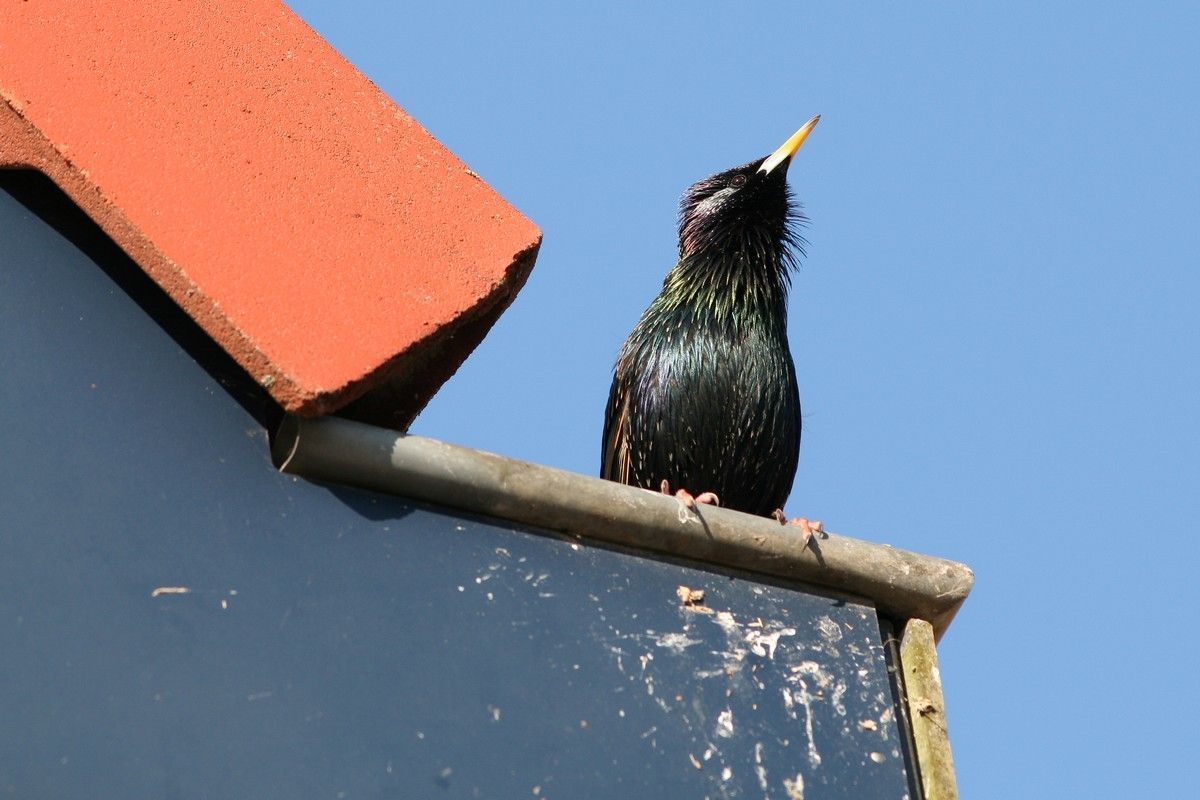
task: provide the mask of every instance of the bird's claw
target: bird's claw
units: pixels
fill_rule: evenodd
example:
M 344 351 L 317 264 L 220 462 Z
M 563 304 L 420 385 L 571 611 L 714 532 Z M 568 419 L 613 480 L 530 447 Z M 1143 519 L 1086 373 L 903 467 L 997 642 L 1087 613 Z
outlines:
M 693 495 L 685 489 L 681 488 L 672 494 L 689 509 L 695 509 L 697 504 L 705 504 L 719 506 L 720 502 L 719 497 L 714 492 L 703 492 L 698 495 Z M 661 483 L 661 492 L 668 496 L 672 495 L 669 482 L 665 478 Z
M 803 547 L 807 547 L 815 535 L 824 535 L 823 523 L 819 520 L 810 520 L 802 517 L 798 517 L 788 520 L 782 509 L 777 509 L 770 515 L 782 525 L 795 526 L 801 529 Z

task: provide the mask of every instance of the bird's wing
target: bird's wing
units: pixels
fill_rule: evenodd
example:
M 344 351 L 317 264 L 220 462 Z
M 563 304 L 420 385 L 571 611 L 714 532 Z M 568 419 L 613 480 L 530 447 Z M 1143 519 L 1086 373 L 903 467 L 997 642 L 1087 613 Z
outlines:
M 629 412 L 630 401 L 627 380 L 623 379 L 619 369 L 612 384 L 606 412 L 602 446 L 602 464 L 601 477 L 610 480 L 622 483 L 628 483 L 630 478 L 630 451 L 628 434 Z

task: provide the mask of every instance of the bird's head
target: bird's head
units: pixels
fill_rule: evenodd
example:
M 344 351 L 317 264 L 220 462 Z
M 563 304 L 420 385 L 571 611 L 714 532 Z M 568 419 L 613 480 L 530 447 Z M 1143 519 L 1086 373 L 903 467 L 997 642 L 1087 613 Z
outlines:
M 686 190 L 681 202 L 679 228 L 680 257 L 746 258 L 790 263 L 793 250 L 799 250 L 802 242 L 795 228 L 803 220 L 788 190 L 786 175 L 791 159 L 821 118 L 816 115 L 770 155 L 701 180 Z

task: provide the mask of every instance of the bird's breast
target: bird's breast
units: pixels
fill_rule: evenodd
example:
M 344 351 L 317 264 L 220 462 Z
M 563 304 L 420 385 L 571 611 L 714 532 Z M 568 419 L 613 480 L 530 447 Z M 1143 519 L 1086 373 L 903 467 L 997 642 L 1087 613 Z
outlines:
M 664 478 L 693 492 L 716 491 L 726 505 L 755 513 L 768 513 L 784 501 L 795 470 L 800 434 L 800 414 L 795 372 L 785 336 L 768 326 L 717 324 L 695 316 L 660 320 L 661 325 L 643 327 L 618 366 L 618 377 L 628 381 L 631 425 L 629 442 L 640 485 L 655 486 Z

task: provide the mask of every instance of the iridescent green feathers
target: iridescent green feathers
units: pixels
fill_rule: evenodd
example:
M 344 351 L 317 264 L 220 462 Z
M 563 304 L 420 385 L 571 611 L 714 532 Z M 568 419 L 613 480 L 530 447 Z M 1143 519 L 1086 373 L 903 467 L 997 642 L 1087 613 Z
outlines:
M 796 230 L 803 221 L 786 185 L 787 157 L 773 154 L 779 168 L 763 171 L 764 158 L 707 178 L 690 187 L 682 199 L 679 226 L 679 260 L 620 351 L 609 398 L 603 440 L 601 477 L 656 490 L 663 480 L 693 493 L 716 492 L 724 506 L 767 516 L 786 501 L 797 466 L 801 427 L 796 376 L 787 341 L 786 309 L 790 275 L 804 244 Z

